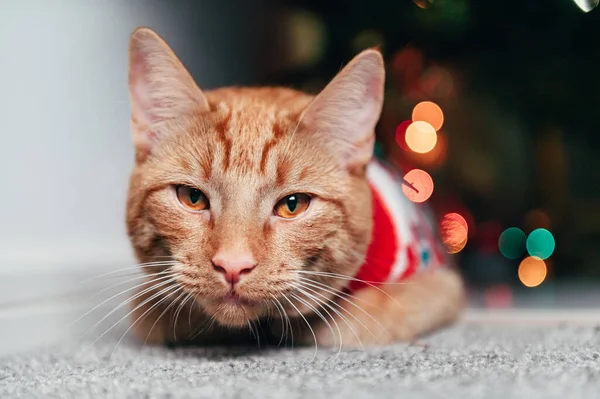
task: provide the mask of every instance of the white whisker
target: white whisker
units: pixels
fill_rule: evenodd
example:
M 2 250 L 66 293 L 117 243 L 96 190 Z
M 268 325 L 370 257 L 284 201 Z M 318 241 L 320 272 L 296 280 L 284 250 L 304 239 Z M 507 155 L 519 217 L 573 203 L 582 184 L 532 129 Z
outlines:
M 186 303 L 191 299 L 193 300 L 193 296 L 192 292 L 188 292 L 186 296 L 177 308 L 176 313 L 175 311 L 174 324 L 173 322 L 174 328 L 173 332 L 174 340 L 175 341 L 177 341 L 176 334 L 176 328 L 178 318 Z M 191 320 L 190 319 L 189 324 L 190 332 L 192 328 L 191 325 Z
M 179 289 L 179 286 L 172 285 L 164 288 L 158 292 L 148 298 L 139 304 L 133 309 L 110 327 L 108 329 L 92 342 L 92 346 L 105 335 L 124 320 L 129 317 L 136 311 L 140 308 L 158 297 L 164 296 L 168 292 L 174 288 Z M 127 332 L 132 327 L 131 325 Z M 153 308 L 151 307 L 149 310 Z M 161 298 L 164 299 L 166 298 Z
M 346 319 L 326 302 L 324 301 L 320 301 L 314 296 L 308 293 L 302 288 L 298 287 L 297 290 L 304 295 L 312 299 L 329 315 L 331 319 L 334 323 L 338 331 L 339 339 L 339 346 L 338 351 L 334 360 L 338 358 L 343 348 L 343 337 L 340 328 L 335 319 L 323 305 L 327 306 L 333 311 L 341 317 L 348 325 L 348 326 L 353 332 L 356 336 L 356 333 Z M 360 339 L 357 335 L 357 338 L 360 343 Z
M 167 306 L 155 321 L 149 330 L 149 331 L 146 337 L 142 346 L 145 346 L 149 337 L 156 325 L 159 321 L 177 301 L 180 298 L 186 293 L 182 292 L 178 297 Z M 168 298 L 166 297 L 160 301 L 156 304 L 153 306 L 156 306 Z M 137 319 L 136 322 L 132 324 L 132 327 L 136 323 L 137 323 Z M 173 291 L 176 292 L 178 291 Z
M 285 334 L 286 336 L 287 328 L 287 324 L 285 324 L 285 320 L 284 315 L 277 304 L 274 300 L 271 300 L 274 306 L 277 310 L 280 316 L 281 324 L 281 335 L 280 340 L 277 346 L 279 347 L 283 341 Z
M 189 339 L 192 340 L 196 338 L 201 334 L 206 331 L 210 330 L 216 321 L 216 316 L 217 312 L 215 312 L 211 317 L 210 319 L 205 322 L 203 326 L 199 326 L 198 329 L 199 331 L 190 335 Z
M 313 362 L 316 358 L 318 351 L 318 344 L 316 336 L 313 329 L 308 321 L 305 317 L 293 303 L 287 296 L 282 297 L 288 301 L 288 302 L 296 311 L 304 321 L 308 327 L 309 328 L 314 340 L 315 346 L 315 351 L 312 359 L 311 362 Z
M 330 330 L 331 334 L 336 342 L 337 344 L 337 338 L 334 332 L 333 328 L 329 322 L 317 308 L 316 308 L 306 300 L 303 299 L 292 293 L 290 296 L 308 307 L 314 313 L 327 325 Z M 305 294 L 301 289 L 297 290 L 301 293 Z M 332 316 L 327 312 L 329 314 L 330 318 Z M 340 333 L 340 337 L 341 339 L 341 335 Z
M 285 309 L 283 305 L 278 299 L 278 298 L 271 294 L 271 296 L 273 299 L 279 306 L 286 319 L 286 345 L 287 343 L 287 334 L 288 330 L 291 339 L 291 346 L 293 350 L 294 344 L 294 340 L 293 329 L 290 318 Z M 289 326 L 289 331 L 288 329 Z
M 130 325 L 117 342 L 108 360 L 111 361 L 115 351 L 124 338 L 128 333 L 138 322 L 143 321 L 147 317 L 148 313 L 157 307 L 163 302 L 167 300 L 170 296 L 176 293 L 183 288 L 177 286 L 177 289 L 168 293 L 164 292 L 160 293 L 164 295 L 159 301 L 154 304 L 143 313 Z M 134 312 L 133 311 L 126 316 L 127 317 Z M 172 288 L 171 286 L 166 289 Z M 144 341 L 145 346 L 146 341 Z
M 164 275 L 165 275 L 172 272 L 168 271 L 163 271 L 159 272 L 150 274 L 140 274 L 135 277 L 113 284 L 100 290 L 89 297 L 88 300 L 93 298 L 98 295 L 104 292 L 121 285 L 126 284 L 130 282 L 144 278 L 159 276 Z
M 390 299 L 395 302 L 398 306 L 402 307 L 401 303 L 398 303 L 396 299 L 380 288 L 375 284 L 380 284 L 378 283 L 370 282 L 353 277 L 348 276 L 334 273 L 326 272 L 321 272 L 302 270 L 297 270 L 294 272 L 324 277 L 328 277 L 341 279 L 349 281 L 354 281 L 363 283 L 377 290 L 388 297 Z
M 78 283 L 80 284 L 84 284 L 90 281 L 94 280 L 120 272 L 135 270 L 141 271 L 145 267 L 155 267 L 174 266 L 180 262 L 174 261 L 164 261 L 162 262 L 152 262 L 144 263 L 130 267 L 125 268 L 104 273 L 87 279 Z
M 326 296 L 311 288 L 305 285 L 307 283 L 300 283 L 303 288 L 312 292 L 317 295 L 321 297 L 326 301 L 328 306 L 345 321 L 348 326 L 358 340 L 364 352 L 364 346 L 363 346 L 359 336 L 350 323 L 346 316 L 341 313 L 332 307 L 332 304 L 349 315 L 361 325 L 367 331 L 375 338 L 377 339 L 377 336 L 361 321 L 357 317 L 342 306 L 334 301 L 329 300 Z M 350 301 L 346 301 L 356 307 L 369 317 L 383 329 L 387 331 L 380 323 L 365 311 L 361 308 L 354 304 Z M 316 287 L 322 289 L 324 288 Z
M 70 323 L 68 327 L 72 327 L 76 323 L 88 315 L 95 310 L 117 297 L 127 292 L 138 288 L 143 286 L 147 284 L 151 284 L 165 279 L 171 277 L 170 275 L 165 275 L 167 276 L 162 276 L 142 283 L 126 289 L 118 293 L 113 295 L 99 304 L 95 306 L 79 317 L 71 323 Z
M 360 298 L 356 296 L 342 290 L 331 287 L 328 285 L 319 281 L 309 278 L 299 276 L 298 278 L 299 280 L 307 282 L 318 285 L 326 289 L 330 292 L 338 297 L 343 297 L 355 300 L 366 304 L 372 306 L 377 306 Z
M 310 289 L 306 285 L 323 290 L 335 296 L 348 303 L 359 310 L 373 321 L 384 331 L 389 335 L 391 335 L 389 331 L 376 319 L 361 307 L 350 300 L 337 294 L 329 289 L 325 284 L 312 281 L 309 282 L 305 281 L 304 282 L 300 282 L 305 288 Z M 334 301 L 332 302 L 334 303 L 353 317 L 364 327 L 377 339 L 377 336 L 370 331 L 362 322 L 349 312 Z M 326 298 L 324 295 L 317 293 L 319 295 Z M 316 293 L 312 288 L 311 291 Z M 314 283 L 320 284 L 318 285 L 312 283 Z
M 153 284 L 152 286 L 148 287 L 126 300 L 121 302 L 119 305 L 114 308 L 107 314 L 98 321 L 83 334 L 82 338 L 84 337 L 101 323 L 118 310 L 132 301 L 138 298 L 155 289 L 166 285 L 174 282 L 176 278 L 171 278 L 165 281 L 161 281 L 157 284 Z M 171 276 L 160 277 L 159 279 L 169 278 Z M 110 297 L 108 300 L 104 301 L 104 303 L 111 299 Z M 141 286 L 148 283 L 144 283 L 139 286 Z M 121 294 L 115 295 L 117 296 Z M 97 308 L 98 306 L 94 307 Z

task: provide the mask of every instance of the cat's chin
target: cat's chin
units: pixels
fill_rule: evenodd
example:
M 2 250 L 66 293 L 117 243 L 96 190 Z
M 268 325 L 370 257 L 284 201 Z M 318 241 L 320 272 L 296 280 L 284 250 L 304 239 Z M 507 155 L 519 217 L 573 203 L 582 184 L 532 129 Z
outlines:
M 212 300 L 204 303 L 203 307 L 206 312 L 216 320 L 219 324 L 231 327 L 247 327 L 249 322 L 257 319 L 262 315 L 263 306 L 258 302 L 230 295 L 228 295 L 223 298 L 218 300 Z

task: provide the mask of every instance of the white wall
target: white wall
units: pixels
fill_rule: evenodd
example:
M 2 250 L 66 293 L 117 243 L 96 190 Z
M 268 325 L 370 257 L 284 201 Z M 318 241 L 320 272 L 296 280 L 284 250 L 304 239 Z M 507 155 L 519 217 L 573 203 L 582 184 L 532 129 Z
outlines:
M 125 235 L 124 218 L 126 188 L 133 157 L 129 128 L 129 109 L 127 87 L 127 50 L 129 33 L 138 25 L 152 26 L 177 50 L 182 50 L 183 60 L 195 75 L 202 75 L 202 86 L 245 81 L 252 72 L 238 66 L 244 64 L 243 37 L 234 37 L 229 27 L 219 21 L 243 17 L 238 7 L 215 7 L 213 2 L 205 2 L 192 13 L 183 1 L 0 0 L 0 200 L 0 274 L 28 273 L 38 270 L 63 270 L 94 267 L 112 268 L 123 267 L 134 261 Z M 202 32 L 201 39 L 191 34 Z

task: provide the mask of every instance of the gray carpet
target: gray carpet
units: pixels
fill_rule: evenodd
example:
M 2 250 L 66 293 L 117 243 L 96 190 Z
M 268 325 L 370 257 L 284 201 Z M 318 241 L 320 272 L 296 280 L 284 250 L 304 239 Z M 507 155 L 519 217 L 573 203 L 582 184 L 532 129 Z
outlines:
M 600 327 L 546 326 L 528 327 L 460 325 L 424 339 L 416 346 L 399 345 L 362 352 L 344 352 L 336 358 L 333 352 L 321 350 L 311 363 L 314 351 L 310 349 L 276 349 L 262 350 L 246 349 L 142 348 L 129 341 L 123 341 L 111 357 L 117 338 L 94 344 L 66 344 L 26 354 L 2 359 L 0 370 L 0 398 L 32 397 L 55 398 L 262 398 L 400 398 L 600 398 Z

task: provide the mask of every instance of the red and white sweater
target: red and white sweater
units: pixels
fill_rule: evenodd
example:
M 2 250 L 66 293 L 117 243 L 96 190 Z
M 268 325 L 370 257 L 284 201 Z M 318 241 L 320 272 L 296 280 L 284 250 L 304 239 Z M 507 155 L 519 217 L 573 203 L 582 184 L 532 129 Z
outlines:
M 355 278 L 374 284 L 386 282 L 396 282 L 404 280 L 419 272 L 429 268 L 441 267 L 447 264 L 446 252 L 439 238 L 437 225 L 428 205 L 411 202 L 404 194 L 402 189 L 403 179 L 397 172 L 378 161 L 372 161 L 367 170 L 367 176 L 372 193 L 373 219 L 374 223 L 371 242 L 368 248 L 365 261 L 357 273 Z M 349 288 L 352 292 L 366 285 L 358 281 L 352 281 Z

